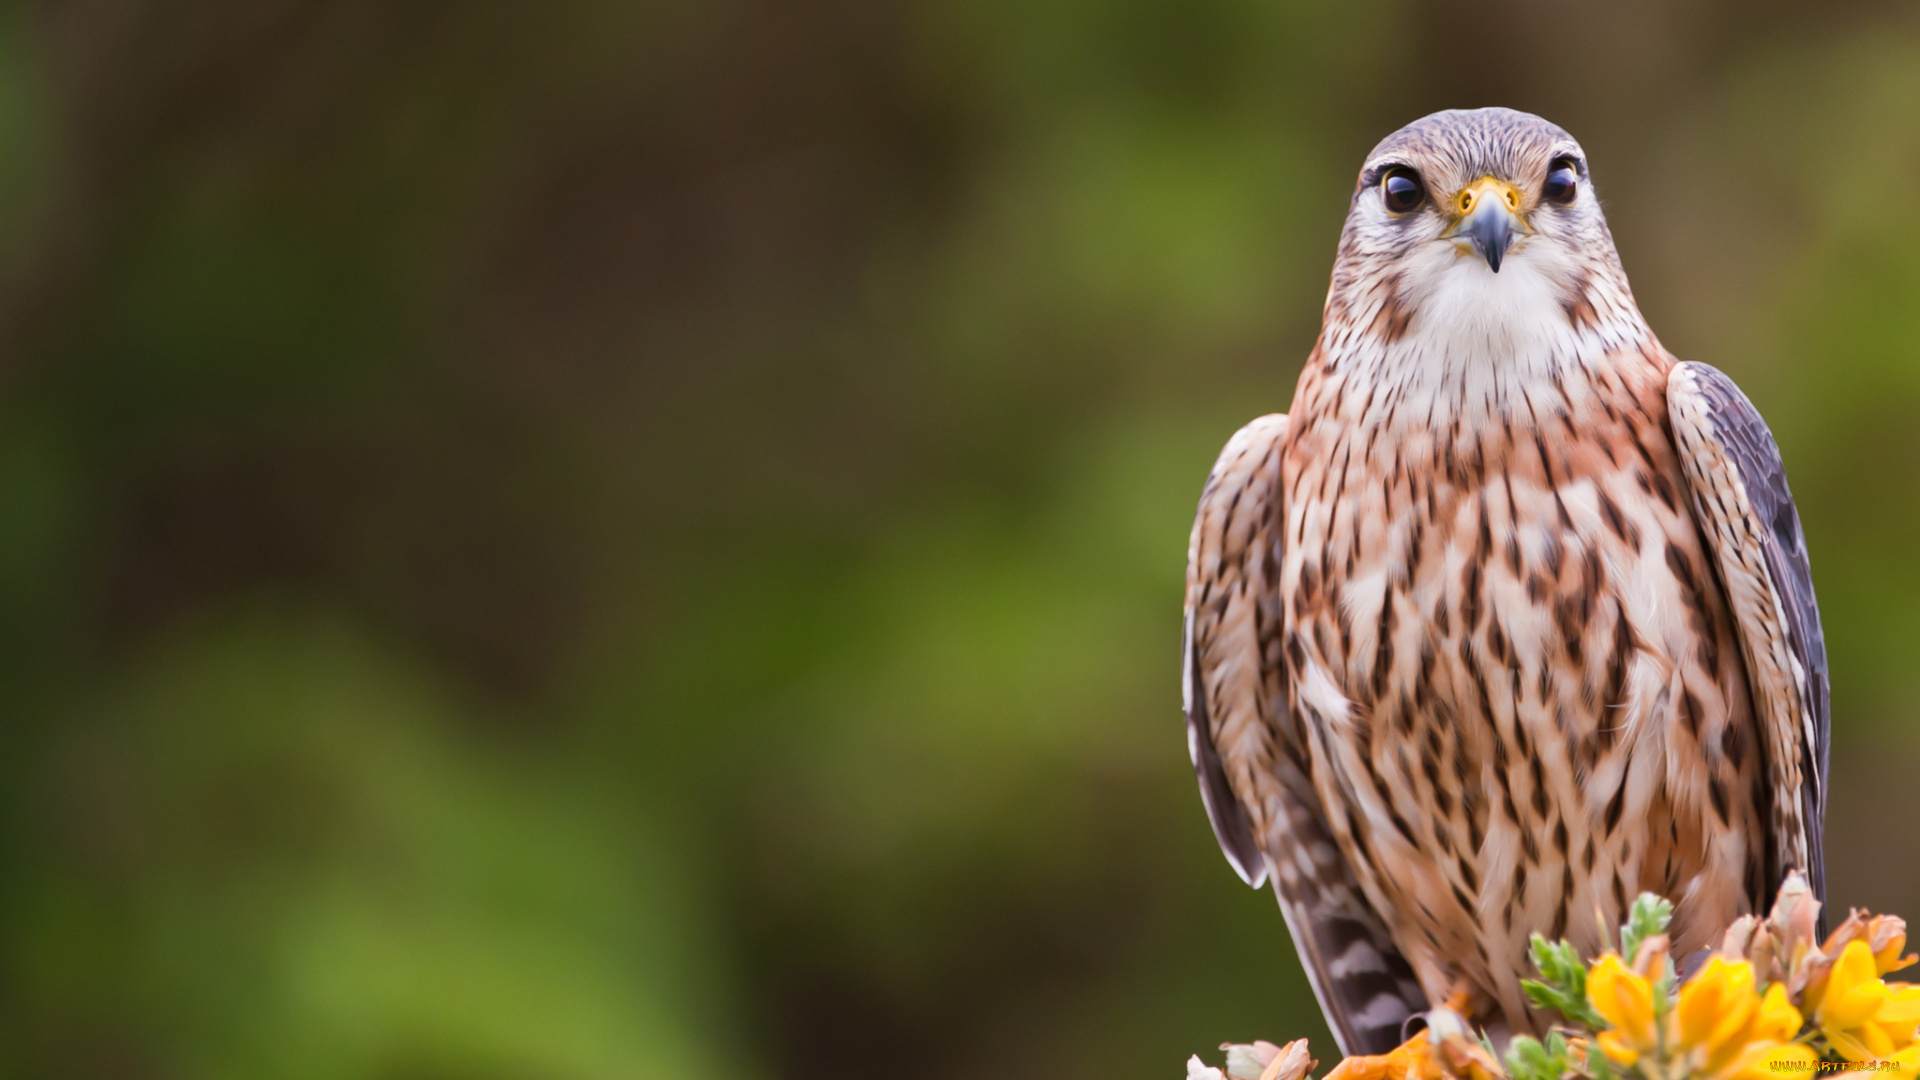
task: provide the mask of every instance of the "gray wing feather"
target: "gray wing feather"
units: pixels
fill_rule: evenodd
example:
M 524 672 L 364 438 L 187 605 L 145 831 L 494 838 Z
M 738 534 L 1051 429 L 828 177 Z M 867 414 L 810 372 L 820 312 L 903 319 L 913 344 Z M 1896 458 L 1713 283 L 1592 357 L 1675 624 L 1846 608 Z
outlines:
M 1329 829 L 1312 780 L 1306 745 L 1288 707 L 1282 645 L 1284 617 L 1277 590 L 1281 529 L 1281 457 L 1287 417 L 1262 417 L 1236 433 L 1218 458 L 1200 502 L 1189 547 L 1182 680 L 1190 751 L 1204 802 L 1222 850 L 1243 880 L 1255 886 L 1270 878 L 1303 965 L 1344 1054 L 1383 1053 L 1399 1044 L 1405 1019 L 1428 1008 L 1418 984 L 1376 912 L 1368 905 Z
M 1754 704 L 1764 723 L 1774 791 L 1799 791 L 1793 806 L 1775 806 L 1771 891 L 1789 869 L 1805 869 L 1815 898 L 1825 901 L 1823 842 L 1829 747 L 1829 689 L 1826 653 L 1803 532 L 1776 442 L 1755 407 L 1729 378 L 1708 364 L 1677 364 L 1668 382 L 1669 415 L 1693 493 L 1696 518 L 1713 547 L 1742 638 Z
M 1190 611 L 1185 621 L 1184 639 L 1186 712 L 1189 750 L 1205 807 L 1218 843 L 1235 871 L 1248 885 L 1259 887 L 1268 878 L 1264 857 L 1246 812 L 1234 794 L 1226 776 L 1225 767 L 1213 741 L 1213 727 L 1207 705 L 1207 695 L 1193 644 L 1193 619 Z

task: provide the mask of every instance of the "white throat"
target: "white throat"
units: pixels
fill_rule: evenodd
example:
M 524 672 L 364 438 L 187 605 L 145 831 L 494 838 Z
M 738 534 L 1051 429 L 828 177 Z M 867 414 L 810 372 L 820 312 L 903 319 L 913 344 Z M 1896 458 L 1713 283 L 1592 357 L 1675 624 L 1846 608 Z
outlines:
M 1447 365 L 1532 366 L 1569 344 L 1572 330 L 1561 302 L 1567 289 L 1522 250 L 1512 253 L 1497 274 L 1478 256 L 1459 254 L 1435 244 L 1437 256 L 1410 261 L 1400 287 L 1416 313 L 1404 342 L 1425 359 Z
M 1515 245 L 1497 274 L 1481 259 L 1444 242 L 1426 245 L 1399 261 L 1397 280 L 1382 284 L 1372 304 L 1395 303 L 1412 314 L 1396 340 L 1377 334 L 1347 332 L 1325 342 L 1334 364 L 1368 371 L 1368 383 L 1398 387 L 1401 405 L 1422 406 L 1427 417 L 1505 410 L 1549 390 L 1551 380 L 1570 366 L 1595 364 L 1611 350 L 1643 341 L 1648 332 L 1629 296 L 1587 275 L 1558 245 L 1527 239 Z

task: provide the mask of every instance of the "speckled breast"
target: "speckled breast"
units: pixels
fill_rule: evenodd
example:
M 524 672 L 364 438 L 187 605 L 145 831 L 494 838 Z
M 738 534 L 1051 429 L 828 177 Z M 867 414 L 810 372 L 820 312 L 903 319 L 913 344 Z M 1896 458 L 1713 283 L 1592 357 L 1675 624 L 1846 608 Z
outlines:
M 1766 790 L 1738 644 L 1688 504 L 1664 415 L 1667 356 L 1656 347 L 1571 366 L 1475 399 L 1379 386 L 1349 394 L 1338 364 L 1310 363 L 1295 400 L 1285 464 L 1284 596 L 1291 703 L 1311 750 L 1314 780 L 1341 848 L 1433 1001 L 1464 986 L 1519 1031 L 1535 1025 L 1510 972 L 1524 969 L 1528 934 L 1566 937 L 1590 952 L 1642 889 L 1676 899 L 1675 949 L 1691 950 L 1762 895 Z

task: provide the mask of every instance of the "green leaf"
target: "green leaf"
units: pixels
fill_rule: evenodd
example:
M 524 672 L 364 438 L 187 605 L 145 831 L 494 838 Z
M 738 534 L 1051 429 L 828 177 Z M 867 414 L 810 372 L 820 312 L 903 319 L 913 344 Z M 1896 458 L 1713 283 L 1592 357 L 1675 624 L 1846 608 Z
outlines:
M 1586 969 L 1572 945 L 1565 941 L 1553 945 L 1537 933 L 1531 937 L 1530 948 L 1532 960 L 1542 976 L 1541 980 L 1522 980 L 1522 990 L 1537 1007 L 1557 1010 L 1570 1021 L 1592 1030 L 1599 1030 L 1608 1026 L 1603 1017 L 1593 1010 L 1586 993 Z
M 1582 1028 L 1593 1031 L 1605 1030 L 1609 1026 L 1605 1019 L 1595 1012 L 1583 994 L 1576 994 L 1532 980 L 1523 980 L 1522 985 L 1523 990 L 1536 1007 L 1557 1010 L 1569 1021 Z
M 1569 1044 L 1564 1034 L 1556 1030 L 1549 1033 L 1545 1043 L 1528 1036 L 1518 1036 L 1512 1040 L 1506 1060 L 1510 1080 L 1560 1080 L 1574 1069 L 1569 1057 Z
M 1665 933 L 1670 923 L 1672 915 L 1672 903 L 1650 893 L 1641 893 L 1631 906 L 1627 922 L 1621 928 L 1621 956 L 1631 964 L 1641 943 L 1647 939 Z
M 1517 1036 L 1512 1040 L 1506 1059 L 1507 1070 L 1510 1080 L 1558 1080 L 1559 1074 L 1546 1048 L 1533 1037 Z

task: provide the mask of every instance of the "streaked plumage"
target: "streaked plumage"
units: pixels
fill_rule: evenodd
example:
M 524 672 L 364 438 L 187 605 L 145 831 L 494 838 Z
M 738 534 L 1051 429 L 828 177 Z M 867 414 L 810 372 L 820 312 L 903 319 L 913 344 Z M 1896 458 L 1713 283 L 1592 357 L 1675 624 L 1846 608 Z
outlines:
M 1345 1052 L 1381 1052 L 1399 1042 L 1405 1018 L 1461 990 L 1477 1020 L 1513 1033 L 1541 1026 L 1519 990 L 1530 932 L 1567 937 L 1589 954 L 1641 890 L 1674 899 L 1673 945 L 1680 955 L 1707 944 L 1738 914 L 1764 909 L 1787 870 L 1805 869 L 1820 894 L 1827 713 L 1825 658 L 1800 525 L 1770 433 L 1739 390 L 1716 370 L 1673 360 L 1639 316 L 1574 140 L 1538 117 L 1498 109 L 1434 114 L 1386 139 L 1362 168 L 1334 270 L 1321 333 L 1287 415 L 1258 419 L 1229 441 L 1202 495 L 1188 560 L 1186 683 L 1190 746 L 1221 847 L 1250 884 L 1271 877 L 1304 964 Z M 1395 168 L 1418 172 L 1428 201 L 1412 212 L 1391 212 L 1380 190 Z M 1541 196 L 1551 168 L 1575 170 L 1578 188 L 1564 205 Z

